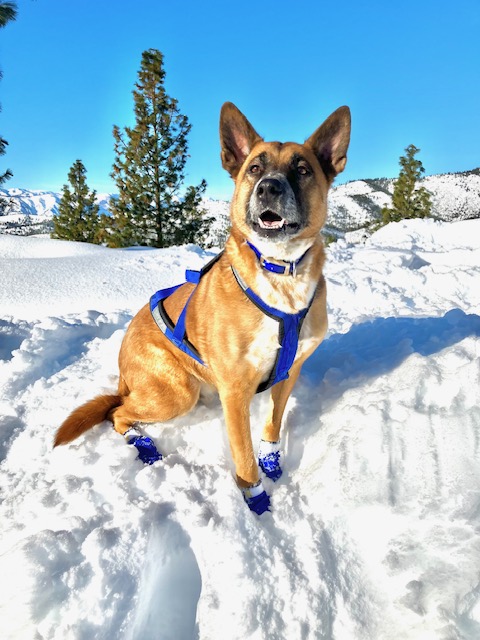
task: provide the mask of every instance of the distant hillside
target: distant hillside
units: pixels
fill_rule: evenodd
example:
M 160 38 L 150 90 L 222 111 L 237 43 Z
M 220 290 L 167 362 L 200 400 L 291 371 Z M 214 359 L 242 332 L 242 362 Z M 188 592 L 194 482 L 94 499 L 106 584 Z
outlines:
M 382 206 L 390 205 L 395 179 L 380 178 L 354 181 L 334 187 L 329 194 L 329 209 L 326 227 L 326 231 L 337 235 L 363 228 L 371 222 L 380 218 Z M 465 172 L 435 175 L 426 177 L 419 182 L 432 194 L 433 217 L 443 221 L 462 220 L 480 217 L 480 168 Z M 50 232 L 52 217 L 57 214 L 61 193 L 15 189 L 0 190 L 0 196 L 8 200 L 9 204 L 6 215 L 0 216 L 0 233 L 14 233 L 20 235 Z M 203 204 L 208 213 L 215 220 L 211 227 L 208 244 L 212 246 L 222 245 L 228 232 L 229 222 L 228 218 L 229 202 L 211 199 L 204 199 Z M 107 208 L 110 194 L 97 194 L 97 201 L 101 211 L 108 212 Z
M 20 235 L 29 235 L 41 233 L 51 233 L 53 216 L 58 214 L 58 208 L 62 194 L 58 192 L 12 188 L 13 189 L 0 189 L 0 197 L 8 201 L 5 214 L 0 216 L 0 233 Z M 97 194 L 96 200 L 101 212 L 107 212 L 108 203 L 110 198 L 110 194 Z
M 355 230 L 363 227 L 373 220 L 380 219 L 382 206 L 390 205 L 395 182 L 395 179 L 373 179 L 357 180 L 333 188 L 329 196 L 329 212 L 326 226 L 329 230 L 343 232 Z M 462 220 L 480 217 L 480 169 L 466 172 L 435 175 L 424 178 L 419 183 L 429 191 L 432 197 L 432 217 L 443 221 Z

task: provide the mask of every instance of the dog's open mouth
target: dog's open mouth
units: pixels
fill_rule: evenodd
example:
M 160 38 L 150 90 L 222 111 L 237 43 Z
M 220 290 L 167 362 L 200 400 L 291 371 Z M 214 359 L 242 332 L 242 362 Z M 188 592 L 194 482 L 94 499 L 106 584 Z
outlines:
M 264 237 L 272 238 L 285 235 L 291 236 L 296 234 L 300 228 L 300 224 L 297 222 L 290 222 L 279 214 L 272 210 L 268 209 L 257 216 L 255 221 L 252 223 L 254 229 Z
M 280 216 L 273 211 L 267 210 L 260 215 L 258 219 L 259 226 L 264 229 L 282 229 L 286 223 L 285 219 Z
M 258 225 L 262 230 L 274 232 L 278 232 L 282 231 L 289 235 L 296 232 L 299 228 L 299 224 L 293 222 L 289 223 L 278 214 L 270 210 L 267 210 L 258 217 Z

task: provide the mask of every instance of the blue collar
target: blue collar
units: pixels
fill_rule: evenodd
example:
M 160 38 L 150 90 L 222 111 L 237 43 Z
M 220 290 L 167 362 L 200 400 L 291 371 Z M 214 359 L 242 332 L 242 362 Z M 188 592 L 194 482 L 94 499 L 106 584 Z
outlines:
M 267 260 L 255 246 L 246 239 L 246 244 L 250 247 L 255 254 L 261 265 L 265 270 L 281 275 L 296 275 L 296 268 L 308 252 L 309 249 L 298 259 L 292 262 L 280 260 L 273 262 Z

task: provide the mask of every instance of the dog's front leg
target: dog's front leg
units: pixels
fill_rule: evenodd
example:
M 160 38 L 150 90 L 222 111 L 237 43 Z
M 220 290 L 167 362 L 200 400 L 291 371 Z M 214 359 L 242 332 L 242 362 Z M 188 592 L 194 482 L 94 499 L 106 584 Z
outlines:
M 250 487 L 256 484 L 259 479 L 259 474 L 257 465 L 254 457 L 250 427 L 250 405 L 251 397 L 247 397 L 239 391 L 232 390 L 220 394 L 222 404 L 225 418 L 228 436 L 232 455 L 236 470 L 237 482 L 240 488 Z
M 251 396 L 243 394 L 239 391 L 228 390 L 220 393 L 231 451 L 236 471 L 236 480 L 250 509 L 260 514 L 269 509 L 270 501 L 259 479 L 259 470 L 254 456 L 250 426 L 250 408 Z
M 269 412 L 263 432 L 259 450 L 259 458 L 258 462 L 260 467 L 267 477 L 276 482 L 282 476 L 282 468 L 280 462 L 280 432 L 283 416 L 287 401 L 298 378 L 302 364 L 297 362 L 291 368 L 288 379 L 278 383 L 272 387 Z

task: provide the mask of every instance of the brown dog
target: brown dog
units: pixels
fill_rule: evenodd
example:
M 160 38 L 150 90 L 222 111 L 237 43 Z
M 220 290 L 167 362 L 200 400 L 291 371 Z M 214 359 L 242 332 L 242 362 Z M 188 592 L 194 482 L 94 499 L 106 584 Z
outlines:
M 232 229 L 224 251 L 196 284 L 188 282 L 178 288 L 160 304 L 173 325 L 182 323 L 181 312 L 185 308 L 186 350 L 174 344 L 156 324 L 160 324 L 156 305 L 146 305 L 133 319 L 124 338 L 119 357 L 120 376 L 117 395 L 99 396 L 75 410 L 56 433 L 55 445 L 68 443 L 88 429 L 106 419 L 113 421 L 115 430 L 125 436 L 136 422 L 163 422 L 186 413 L 196 406 L 203 385 L 216 387 L 221 400 L 238 483 L 250 508 L 259 513 L 269 508 L 269 500 L 261 485 L 250 432 L 249 406 L 256 391 L 273 383 L 269 413 L 263 432 L 259 462 L 265 473 L 275 481 L 281 474 L 279 444 L 280 427 L 286 403 L 304 362 L 321 342 L 327 329 L 325 281 L 322 272 L 325 257 L 320 231 L 326 217 L 328 190 L 335 176 L 344 169 L 350 134 L 350 110 L 342 106 L 326 120 L 304 144 L 264 142 L 240 111 L 232 103 L 226 103 L 221 110 L 220 128 L 222 164 L 236 182 L 231 208 Z M 282 344 L 286 334 L 288 344 Z

